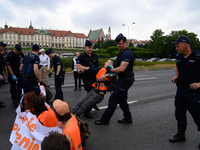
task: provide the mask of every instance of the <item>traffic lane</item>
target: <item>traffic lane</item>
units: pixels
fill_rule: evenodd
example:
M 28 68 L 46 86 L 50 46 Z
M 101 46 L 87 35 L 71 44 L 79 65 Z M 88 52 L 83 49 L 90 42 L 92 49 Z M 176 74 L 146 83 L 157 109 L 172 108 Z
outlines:
M 88 140 L 88 142 L 84 150 L 89 150 L 93 149 L 98 150 L 106 149 L 113 150 L 132 149 L 137 150 L 159 150 L 163 149 L 164 150 L 168 149 L 185 150 L 191 149 L 192 150 L 198 149 L 198 144 L 200 141 L 198 132 L 192 118 L 188 114 L 188 128 L 186 132 L 186 142 L 175 143 L 171 143 L 167 140 L 176 133 L 177 129 L 176 122 L 174 114 L 174 100 L 172 98 L 163 100 L 151 102 L 147 101 L 144 103 L 135 103 L 130 105 L 130 110 L 132 114 L 133 120 L 133 124 L 121 124 L 117 123 L 117 120 L 123 118 L 123 114 L 120 108 L 118 106 L 111 120 L 109 125 L 101 125 L 103 126 L 94 125 L 94 120 L 99 119 L 104 110 L 99 111 L 101 112 L 93 111 L 92 113 L 95 119 L 88 119 L 82 116 L 80 118 L 88 123 L 90 128 L 91 134 Z

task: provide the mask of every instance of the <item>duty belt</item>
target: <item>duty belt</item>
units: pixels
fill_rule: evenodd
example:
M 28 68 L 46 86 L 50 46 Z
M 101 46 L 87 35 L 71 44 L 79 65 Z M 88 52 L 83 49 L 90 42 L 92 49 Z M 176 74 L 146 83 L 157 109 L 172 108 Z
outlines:
M 200 88 L 199 88 L 195 90 L 190 89 L 190 86 L 188 85 L 181 84 L 177 84 L 177 87 L 187 90 L 190 92 L 194 93 L 197 94 L 195 93 L 200 93 Z

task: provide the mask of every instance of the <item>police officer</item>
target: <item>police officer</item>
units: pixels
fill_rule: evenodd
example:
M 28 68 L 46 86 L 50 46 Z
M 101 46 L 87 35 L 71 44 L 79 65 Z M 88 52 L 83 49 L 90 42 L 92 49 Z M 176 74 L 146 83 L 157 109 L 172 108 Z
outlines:
M 193 118 L 197 126 L 197 130 L 200 131 L 200 52 L 195 50 L 190 49 L 190 42 L 188 38 L 184 36 L 181 36 L 175 41 L 171 43 L 174 44 L 178 53 L 177 55 L 176 72 L 176 76 L 171 79 L 172 82 L 177 84 L 177 90 L 175 98 L 175 116 L 177 121 L 178 133 L 168 140 L 171 142 L 174 142 L 185 141 L 185 133 L 187 125 L 187 121 L 186 112 L 188 110 Z
M 1 52 L 5 50 L 3 49 L 8 45 L 2 42 L 0 42 L 0 86 L 0 88 L 2 83 L 3 77 L 3 69 L 6 64 L 6 61 L 3 54 Z M 2 103 L 5 103 L 0 101 L 0 108 L 4 108 L 6 106 Z
M 95 122 L 96 125 L 108 125 L 111 118 L 118 104 L 120 104 L 119 105 L 123 112 L 124 118 L 120 120 L 118 120 L 118 123 L 132 123 L 132 118 L 127 101 L 127 93 L 129 88 L 130 88 L 134 81 L 133 67 L 134 63 L 134 54 L 127 46 L 127 42 L 126 37 L 125 37 L 121 34 L 119 34 L 116 38 L 115 40 L 117 44 L 117 46 L 120 50 L 115 61 L 114 68 L 112 69 L 107 68 L 108 71 L 115 72 L 118 74 L 118 82 L 115 89 L 114 90 L 109 99 L 109 102 L 108 107 L 105 111 L 101 117 L 101 119 L 96 121 Z M 101 78 L 102 81 L 106 80 L 104 79 L 106 78 Z
M 25 94 L 26 93 L 32 91 L 36 93 L 36 95 L 39 95 L 40 93 L 40 89 L 38 83 L 42 84 L 40 85 L 45 85 L 45 83 L 41 80 L 39 72 L 39 59 L 38 55 L 39 51 L 39 46 L 36 44 L 35 43 L 32 47 L 31 51 L 32 52 L 25 55 L 23 61 L 23 66 L 22 73 L 23 71 L 22 86 Z
M 59 57 L 53 54 L 53 52 L 51 48 L 46 51 L 46 55 L 48 55 L 51 59 L 52 57 L 52 65 L 53 65 L 51 70 L 49 74 L 48 74 L 50 78 L 51 76 L 53 71 L 55 71 L 55 86 L 56 92 L 54 100 L 58 99 L 63 100 L 63 96 L 62 87 L 61 89 L 62 84 L 64 81 L 64 74 L 65 76 L 63 69 L 62 63 Z
M 81 74 L 84 85 L 84 89 L 88 92 L 93 89 L 92 85 L 96 80 L 96 73 L 98 73 L 93 70 L 98 67 L 99 67 L 99 63 L 97 55 L 96 56 L 93 52 L 92 54 L 93 46 L 93 44 L 88 40 L 86 40 L 85 43 L 85 52 L 81 54 L 78 58 L 76 68 L 77 66 L 78 72 L 79 73 L 83 73 Z M 84 116 L 88 118 L 93 118 L 89 111 L 85 113 L 84 112 Z M 100 110 L 96 107 L 98 106 L 93 107 L 97 110 Z
M 24 56 L 24 55 L 21 51 L 21 46 L 18 44 L 16 44 L 14 49 L 8 54 L 6 59 L 8 72 L 8 81 L 10 84 L 10 88 L 11 98 L 14 105 L 15 106 L 17 107 L 19 103 L 20 99 L 20 97 L 22 89 L 22 75 L 20 71 L 21 60 Z M 17 80 L 17 85 L 16 83 Z

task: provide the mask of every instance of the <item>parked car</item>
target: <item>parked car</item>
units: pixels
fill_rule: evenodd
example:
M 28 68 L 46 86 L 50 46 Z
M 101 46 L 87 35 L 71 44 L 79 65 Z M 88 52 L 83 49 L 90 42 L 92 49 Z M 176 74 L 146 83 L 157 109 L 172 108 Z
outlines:
M 116 57 L 117 56 L 111 58 L 109 59 L 114 59 L 115 61 Z
M 172 62 L 176 62 L 178 60 L 174 59 L 171 59 Z
M 163 62 L 168 61 L 166 62 L 171 62 L 171 59 L 169 58 L 163 58 L 157 61 L 159 62 Z
M 148 60 L 146 61 L 148 62 L 155 62 L 161 59 L 159 58 L 158 58 L 154 57 L 156 58 L 152 58 Z

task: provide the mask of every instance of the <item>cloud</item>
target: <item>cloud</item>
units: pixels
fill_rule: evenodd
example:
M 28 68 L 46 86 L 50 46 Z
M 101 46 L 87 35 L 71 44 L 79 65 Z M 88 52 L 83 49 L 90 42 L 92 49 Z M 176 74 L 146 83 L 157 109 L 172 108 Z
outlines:
M 157 29 L 161 29 L 167 36 L 172 31 L 176 31 L 185 29 L 189 32 L 193 32 L 196 34 L 200 34 L 200 27 L 199 29 L 200 20 L 198 19 L 200 12 L 199 8 L 200 4 L 200 0 L 192 0 L 194 1 L 186 0 L 185 1 L 179 0 L 150 0 L 122 0 L 103 0 L 99 1 L 93 0 L 59 0 L 55 1 L 51 0 L 13 0 L 0 0 L 1 9 L 0 10 L 0 23 L 2 27 L 7 22 L 8 26 L 13 26 L 28 27 L 31 19 L 34 27 L 40 29 L 42 28 L 47 29 L 71 30 L 73 32 L 83 33 L 87 35 L 90 29 L 94 30 L 103 28 L 105 34 L 108 33 L 108 28 L 111 27 L 111 37 L 114 39 L 119 33 L 123 33 L 126 37 L 128 34 L 128 24 L 129 26 L 129 37 L 140 40 L 149 40 L 151 35 Z M 135 25 L 130 25 L 133 21 Z M 122 24 L 126 24 L 126 26 L 122 26 Z

